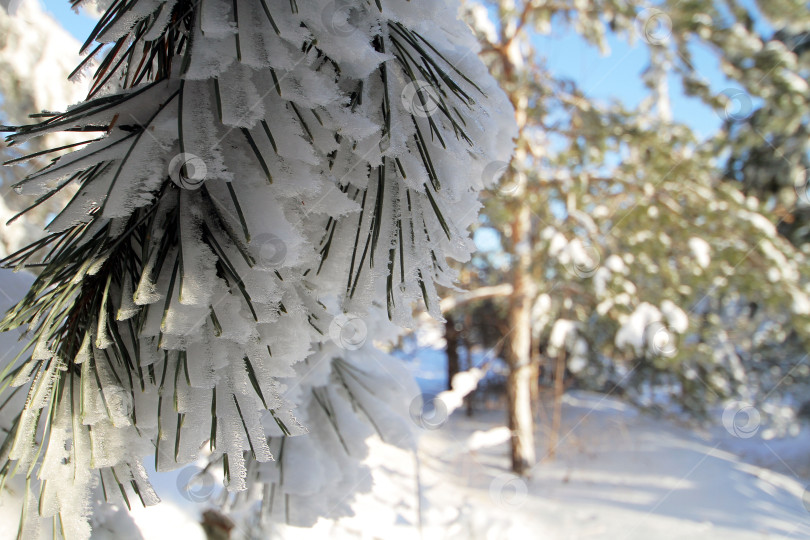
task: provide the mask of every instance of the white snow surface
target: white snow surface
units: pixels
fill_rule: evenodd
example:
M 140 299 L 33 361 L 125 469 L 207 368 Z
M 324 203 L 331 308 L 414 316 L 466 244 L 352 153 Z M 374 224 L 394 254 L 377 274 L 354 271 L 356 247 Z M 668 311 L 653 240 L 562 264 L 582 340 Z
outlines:
M 673 330 L 679 333 L 684 333 L 687 331 L 689 322 L 688 315 L 678 306 L 670 300 L 664 300 L 661 304 L 661 310 L 669 325 Z
M 549 348 L 556 351 L 556 350 L 561 348 L 565 345 L 569 335 L 576 332 L 576 324 L 574 321 L 563 319 L 558 319 L 553 325 L 549 339 Z
M 615 343 L 618 348 L 632 348 L 639 352 L 644 347 L 647 340 L 648 329 L 652 325 L 661 321 L 661 312 L 654 306 L 646 302 L 642 302 L 636 308 L 633 313 L 624 320 L 621 327 L 617 332 L 615 338 Z
M 711 252 L 709 244 L 703 239 L 696 237 L 691 237 L 688 243 L 691 251 L 696 261 L 701 268 L 707 268 L 711 261 Z
M 644 416 L 615 398 L 579 391 L 566 393 L 563 404 L 563 426 L 556 460 L 545 462 L 547 437 L 538 432 L 538 456 L 542 456 L 529 481 L 517 478 L 508 471 L 508 438 L 503 436 L 503 410 L 478 411 L 471 419 L 460 413 L 451 417 L 441 428 L 424 432 L 419 448 L 421 488 L 421 537 L 428 539 L 519 539 L 568 540 L 591 539 L 630 540 L 713 540 L 798 539 L 810 536 L 810 511 L 804 507 L 805 479 L 748 463 L 763 443 L 749 442 L 744 458 L 726 450 L 738 441 L 722 430 L 701 434 L 671 422 Z M 294 539 L 339 538 L 368 538 L 407 539 L 419 537 L 419 516 L 414 455 L 374 444 L 368 461 L 375 484 L 372 492 L 359 498 L 353 507 L 357 515 L 336 521 L 323 520 L 311 529 L 280 528 L 273 537 Z M 797 454 L 807 456 L 808 437 L 783 442 Z
M 736 438 L 721 426 L 721 411 L 717 412 L 714 425 L 707 430 L 692 429 L 670 420 L 648 417 L 614 397 L 572 390 L 563 397 L 563 420 L 556 460 L 548 460 L 548 435 L 540 419 L 536 433 L 538 462 L 527 481 L 509 473 L 509 436 L 503 408 L 477 410 L 471 419 L 459 411 L 437 428 L 425 430 L 420 439 L 417 464 L 414 454 L 374 442 L 366 461 L 374 490 L 357 498 L 352 508 L 356 515 L 338 520 L 323 519 L 310 529 L 283 527 L 270 532 L 273 538 L 297 539 L 344 538 L 507 539 L 578 540 L 582 539 L 637 540 L 712 540 L 797 539 L 810 537 L 810 510 L 808 500 L 810 430 L 806 427 L 794 436 L 770 440 L 760 437 Z M 424 348 L 411 355 L 410 367 L 425 391 L 446 384 L 444 358 L 439 350 Z

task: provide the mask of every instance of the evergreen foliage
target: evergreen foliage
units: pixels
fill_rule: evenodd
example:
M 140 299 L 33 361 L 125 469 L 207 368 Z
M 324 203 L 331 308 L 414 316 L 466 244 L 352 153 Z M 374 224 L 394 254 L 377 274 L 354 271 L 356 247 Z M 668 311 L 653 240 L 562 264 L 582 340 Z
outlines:
M 580 386 L 621 392 L 640 406 L 674 408 L 699 415 L 727 399 L 744 400 L 785 421 L 801 406 L 810 376 L 806 353 L 810 344 L 810 290 L 806 244 L 807 170 L 808 51 L 803 42 L 810 20 L 804 1 L 758 2 L 745 6 L 735 0 L 655 3 L 614 1 L 537 3 L 505 1 L 471 3 L 466 15 L 483 45 L 483 57 L 516 106 L 520 132 L 516 155 L 503 182 L 487 201 L 487 215 L 513 265 L 522 239 L 531 249 L 533 348 L 547 369 L 561 353 Z M 640 78 L 648 92 L 636 111 L 616 102 L 597 101 L 575 83 L 549 71 L 534 37 L 568 30 L 605 51 L 611 34 L 646 50 L 649 63 Z M 669 80 L 681 81 L 686 92 L 717 110 L 723 128 L 703 141 L 687 125 L 671 119 Z M 712 51 L 729 80 L 729 89 L 713 89 L 694 67 L 694 50 Z M 532 225 L 529 239 L 513 238 L 515 214 L 528 206 Z M 485 286 L 500 278 L 499 256 L 481 260 Z

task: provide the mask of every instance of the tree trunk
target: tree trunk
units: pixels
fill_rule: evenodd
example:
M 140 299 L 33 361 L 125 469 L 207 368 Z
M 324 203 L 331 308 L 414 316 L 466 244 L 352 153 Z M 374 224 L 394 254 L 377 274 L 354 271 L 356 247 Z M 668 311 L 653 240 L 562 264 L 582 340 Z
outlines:
M 447 389 L 452 390 L 452 379 L 459 371 L 459 362 L 458 343 L 459 339 L 455 324 L 454 318 L 449 314 L 445 314 L 445 331 L 447 362 Z
M 471 370 L 474 366 L 472 354 L 472 348 L 470 340 L 470 330 L 472 327 L 472 317 L 468 312 L 464 317 L 463 328 L 461 332 L 461 342 L 466 354 L 465 358 L 466 362 L 464 368 L 466 370 Z M 466 408 L 466 414 L 469 418 L 473 416 L 473 397 L 477 390 L 474 390 L 465 396 L 464 401 Z
M 531 204 L 527 192 L 527 175 L 518 174 L 515 167 L 509 167 L 501 179 L 502 185 L 512 185 L 518 188 L 509 196 L 514 198 L 507 207 L 514 212 L 510 227 L 510 237 L 513 248 L 512 292 L 509 309 L 509 345 L 504 355 L 509 365 L 509 373 L 507 381 L 508 425 L 511 431 L 512 471 L 519 475 L 528 476 L 535 462 L 534 427 L 531 398 L 531 290 L 531 262 L 532 256 L 531 233 Z M 524 137 L 524 130 L 528 124 L 530 101 L 522 82 L 518 81 L 517 68 L 513 61 L 521 46 L 516 38 L 524 21 L 519 23 L 513 19 L 501 27 L 500 46 L 496 49 L 501 59 L 503 72 L 500 79 L 515 110 L 515 117 L 518 128 L 517 145 L 512 163 L 519 167 L 527 165 L 527 141 Z
M 560 350 L 557 356 L 555 364 L 554 383 L 554 395 L 553 416 L 548 451 L 548 458 L 552 460 L 556 457 L 557 446 L 559 443 L 559 435 L 561 427 L 561 412 L 562 398 L 564 391 L 564 380 L 566 363 L 565 350 Z
M 541 405 L 540 369 L 541 369 L 542 358 L 540 354 L 540 349 L 535 339 L 532 339 L 530 360 L 532 384 L 531 385 L 531 397 L 533 412 L 536 413 L 539 409 Z
M 232 520 L 222 512 L 213 509 L 209 509 L 203 512 L 201 524 L 208 540 L 227 540 L 231 538 L 231 532 L 235 526 Z
M 512 469 L 516 474 L 527 476 L 535 463 L 534 426 L 532 411 L 531 329 L 530 262 L 531 255 L 529 241 L 531 215 L 529 206 L 520 196 L 525 190 L 525 186 L 521 186 L 518 194 L 519 206 L 511 225 L 515 251 L 515 261 L 512 278 L 513 292 L 510 303 L 509 318 L 510 334 L 506 357 L 510 368 L 507 383 L 509 426 L 511 431 Z

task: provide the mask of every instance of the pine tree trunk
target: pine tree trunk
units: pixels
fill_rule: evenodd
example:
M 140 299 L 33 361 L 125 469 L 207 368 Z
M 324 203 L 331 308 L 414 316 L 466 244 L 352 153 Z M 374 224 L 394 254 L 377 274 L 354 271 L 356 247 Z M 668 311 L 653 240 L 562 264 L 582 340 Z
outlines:
M 451 314 L 445 314 L 445 332 L 447 363 L 447 389 L 452 390 L 452 379 L 459 371 L 459 360 L 458 345 L 459 337 L 455 325 L 455 321 Z
M 231 538 L 231 532 L 235 526 L 232 520 L 222 512 L 212 509 L 207 509 L 203 514 L 201 524 L 206 536 L 207 540 L 227 540 Z
M 531 331 L 530 264 L 530 251 L 529 238 L 531 218 L 530 210 L 526 202 L 521 202 L 512 224 L 512 238 L 515 243 L 515 261 L 513 277 L 513 293 L 511 298 L 509 315 L 510 337 L 506 356 L 510 370 L 507 382 L 507 395 L 509 402 L 509 424 L 512 434 L 512 471 L 520 475 L 528 475 L 535 461 L 532 407 L 531 346 Z
M 548 456 L 551 460 L 555 459 L 557 447 L 559 443 L 559 434 L 561 426 L 561 414 L 562 396 L 564 392 L 564 381 L 566 361 L 565 356 L 565 351 L 561 350 L 558 354 L 555 362 L 554 385 L 554 398 L 552 423 L 548 451 Z
M 470 334 L 470 330 L 472 327 L 472 317 L 468 312 L 464 317 L 463 329 L 461 333 L 461 342 L 466 355 L 465 357 L 466 363 L 464 367 L 465 370 L 471 370 L 474 366 L 471 348 Z M 474 390 L 465 396 L 464 401 L 466 408 L 466 413 L 467 417 L 473 417 L 473 397 L 476 391 Z
M 540 407 L 541 393 L 540 381 L 539 377 L 542 360 L 539 347 L 534 338 L 531 343 L 531 353 L 530 357 L 531 369 L 531 376 L 532 380 L 531 387 L 531 395 L 533 414 L 536 414 Z

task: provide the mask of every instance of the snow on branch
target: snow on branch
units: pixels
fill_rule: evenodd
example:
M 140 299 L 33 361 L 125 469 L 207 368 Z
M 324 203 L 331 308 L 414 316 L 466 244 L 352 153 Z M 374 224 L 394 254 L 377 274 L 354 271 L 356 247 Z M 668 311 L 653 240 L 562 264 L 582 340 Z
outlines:
M 451 285 L 456 277 L 446 259 L 466 260 L 473 245 L 466 233 L 478 210 L 477 193 L 487 183 L 485 167 L 508 158 L 514 133 L 511 106 L 475 54 L 475 39 L 456 17 L 457 3 L 421 0 L 362 3 L 269 1 L 112 0 L 82 49 L 98 62 L 79 66 L 94 81 L 85 102 L 13 129 L 10 146 L 57 131 L 92 131 L 101 137 L 55 160 L 18 183 L 17 191 L 44 200 L 69 182 L 79 187 L 74 197 L 48 225 L 48 235 L 5 259 L 8 268 L 37 267 L 39 275 L 25 297 L 3 319 L 1 329 L 29 328 L 30 347 L 2 367 L 1 391 L 23 390 L 29 397 L 13 419 L 4 446 L 2 477 L 26 470 L 29 481 L 41 481 L 39 512 L 27 511 L 21 532 L 33 531 L 40 516 L 62 520 L 65 537 L 85 537 L 89 487 L 100 481 L 109 500 L 157 502 L 140 461 L 152 455 L 156 471 L 171 470 L 205 456 L 222 464 L 226 488 L 236 492 L 262 482 L 256 470 L 287 462 L 285 444 L 310 457 L 290 466 L 304 470 L 336 447 L 311 434 L 294 443 L 298 433 L 341 430 L 347 414 L 377 427 L 393 425 L 377 417 L 401 391 L 382 396 L 366 391 L 391 376 L 385 371 L 362 374 L 349 358 L 367 339 L 358 329 L 378 304 L 395 324 L 409 324 L 413 303 L 421 299 L 432 315 L 442 315 L 435 285 Z M 322 356 L 326 346 L 336 340 L 347 354 Z M 285 494 L 301 495 L 302 487 L 280 482 Z M 341 445 L 346 458 L 359 454 L 345 439 Z M 403 438 L 382 430 L 395 443 Z

